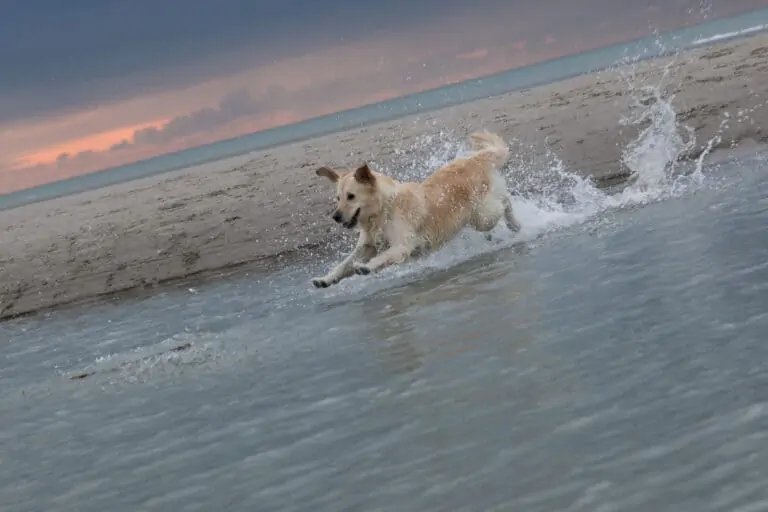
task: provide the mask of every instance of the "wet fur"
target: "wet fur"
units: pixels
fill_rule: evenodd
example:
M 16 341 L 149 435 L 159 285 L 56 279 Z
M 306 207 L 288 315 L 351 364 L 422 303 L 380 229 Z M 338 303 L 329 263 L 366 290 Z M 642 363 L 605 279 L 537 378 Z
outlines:
M 366 163 L 352 171 L 338 172 L 327 167 L 318 168 L 315 172 L 336 184 L 337 206 L 332 218 L 345 227 L 359 230 L 359 238 L 354 250 L 325 276 L 311 279 L 315 287 L 328 287 L 354 274 L 371 274 L 391 265 L 401 264 L 412 258 L 437 250 L 455 237 L 463 228 L 468 227 L 487 234 L 503 219 L 510 230 L 517 233 L 519 225 L 514 215 L 510 197 L 499 169 L 508 159 L 508 147 L 501 137 L 491 132 L 476 132 L 469 135 L 472 154 L 466 157 L 457 158 L 436 171 L 422 182 L 398 182 L 383 174 L 372 171 Z

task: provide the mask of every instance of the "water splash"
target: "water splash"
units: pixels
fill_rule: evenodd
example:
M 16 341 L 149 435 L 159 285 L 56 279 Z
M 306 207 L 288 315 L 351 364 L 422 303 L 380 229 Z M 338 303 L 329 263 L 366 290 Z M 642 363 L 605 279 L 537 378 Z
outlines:
M 507 141 L 512 149 L 508 165 L 503 172 L 513 199 L 515 213 L 522 227 L 521 232 L 513 236 L 501 225 L 492 232 L 496 242 L 490 245 L 480 234 L 468 230 L 446 248 L 422 260 L 397 269 L 386 269 L 381 276 L 389 281 L 429 269 L 444 268 L 484 253 L 535 239 L 552 232 L 598 218 L 609 211 L 681 196 L 705 184 L 704 168 L 706 159 L 721 143 L 721 134 L 731 121 L 748 122 L 750 112 L 740 111 L 733 120 L 726 113 L 719 129 L 711 139 L 698 147 L 694 129 L 680 120 L 674 107 L 675 91 L 681 85 L 674 82 L 674 70 L 684 63 L 681 54 L 670 56 L 660 75 L 653 73 L 655 83 L 648 82 L 649 63 L 639 60 L 642 56 L 617 63 L 617 69 L 631 103 L 628 113 L 621 118 L 620 124 L 637 129 L 637 136 L 623 148 L 616 172 L 629 171 L 630 177 L 620 191 L 612 193 L 601 189 L 581 170 L 568 168 L 555 152 L 549 151 L 542 154 L 514 139 Z M 398 168 L 379 167 L 399 180 L 420 181 L 440 167 L 466 151 L 465 135 L 443 130 L 421 137 L 413 144 L 395 151 L 401 162 Z M 367 286 L 371 280 L 353 278 L 325 291 L 330 294 L 344 293 Z M 657 39 L 658 50 L 664 52 L 664 42 Z
M 113 353 L 96 358 L 90 365 L 61 373 L 62 377 L 69 381 L 98 380 L 101 384 L 108 383 L 116 384 L 146 382 L 161 374 L 179 374 L 191 367 L 231 366 L 249 355 L 253 348 L 243 343 L 234 350 L 226 345 L 223 337 L 216 333 L 206 333 L 182 332 L 153 345 L 143 346 L 133 350 Z
M 645 190 L 653 190 L 667 185 L 681 156 L 695 148 L 695 137 L 693 129 L 688 126 L 682 126 L 687 132 L 687 138 L 682 135 L 677 120 L 677 114 L 672 105 L 674 95 L 664 99 L 659 88 L 647 86 L 642 89 L 644 96 L 642 103 L 645 107 L 636 118 L 629 120 L 630 124 L 636 125 L 648 124 L 640 132 L 638 137 L 628 145 L 622 156 L 622 161 L 632 173 L 631 178 L 637 188 Z

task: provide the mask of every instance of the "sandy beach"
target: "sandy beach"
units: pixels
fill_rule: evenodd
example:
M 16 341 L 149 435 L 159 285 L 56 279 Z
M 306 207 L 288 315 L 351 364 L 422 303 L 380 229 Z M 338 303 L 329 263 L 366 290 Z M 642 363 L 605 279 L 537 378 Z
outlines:
M 633 98 L 621 69 L 573 79 L 279 147 L 262 152 L 0 212 L 0 319 L 131 290 L 152 293 L 164 285 L 240 272 L 263 271 L 308 256 L 331 243 L 331 251 L 343 245 L 337 228 L 329 219 L 333 190 L 312 172 L 318 165 L 349 166 L 368 160 L 376 167 L 394 172 L 426 159 L 434 145 L 416 143 L 426 137 L 440 134 L 458 141 L 471 129 L 485 128 L 497 131 L 510 141 L 514 138 L 512 167 L 518 157 L 552 151 L 574 172 L 592 176 L 600 186 L 619 182 L 629 174 L 621 162 L 622 151 L 642 126 L 622 125 L 621 118 L 629 113 Z M 694 129 L 699 148 L 719 133 L 720 149 L 768 141 L 767 124 L 768 34 L 753 37 L 693 50 L 679 56 L 653 60 L 637 65 L 631 83 L 636 87 L 661 83 L 664 65 L 674 62 L 665 81 L 665 94 L 675 94 L 674 104 L 679 120 Z

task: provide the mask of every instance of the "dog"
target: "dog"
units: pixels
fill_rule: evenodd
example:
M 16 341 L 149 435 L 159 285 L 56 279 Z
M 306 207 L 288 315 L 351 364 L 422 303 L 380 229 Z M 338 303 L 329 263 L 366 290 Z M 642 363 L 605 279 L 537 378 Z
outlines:
M 471 155 L 464 157 L 458 157 L 421 182 L 398 182 L 384 174 L 371 170 L 367 162 L 354 170 L 338 172 L 326 166 L 316 169 L 316 174 L 329 180 L 336 185 L 336 207 L 332 214 L 333 221 L 348 229 L 359 229 L 359 238 L 353 251 L 325 276 L 311 279 L 316 288 L 328 287 L 354 274 L 367 275 L 437 250 L 454 238 L 466 226 L 486 234 L 486 238 L 490 240 L 490 233 L 503 218 L 510 232 L 519 232 L 520 226 L 514 215 L 511 199 L 500 170 L 508 158 L 509 148 L 503 139 L 493 132 L 472 132 L 469 136 Z

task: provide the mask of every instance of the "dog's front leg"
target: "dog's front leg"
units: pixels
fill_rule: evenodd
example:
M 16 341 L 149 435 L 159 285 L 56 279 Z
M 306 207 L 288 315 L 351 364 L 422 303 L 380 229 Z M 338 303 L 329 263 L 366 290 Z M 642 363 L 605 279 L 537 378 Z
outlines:
M 357 274 L 366 275 L 375 272 L 392 265 L 403 263 L 409 259 L 410 255 L 413 251 L 413 248 L 406 244 L 399 244 L 391 247 L 385 251 L 373 258 L 368 263 L 354 262 L 354 270 Z
M 352 275 L 355 273 L 354 264 L 357 259 L 367 262 L 376 255 L 376 248 L 369 241 L 362 231 L 358 242 L 354 250 L 339 264 L 330 272 L 325 276 L 312 279 L 312 284 L 318 288 L 324 288 L 337 283 L 343 279 Z

